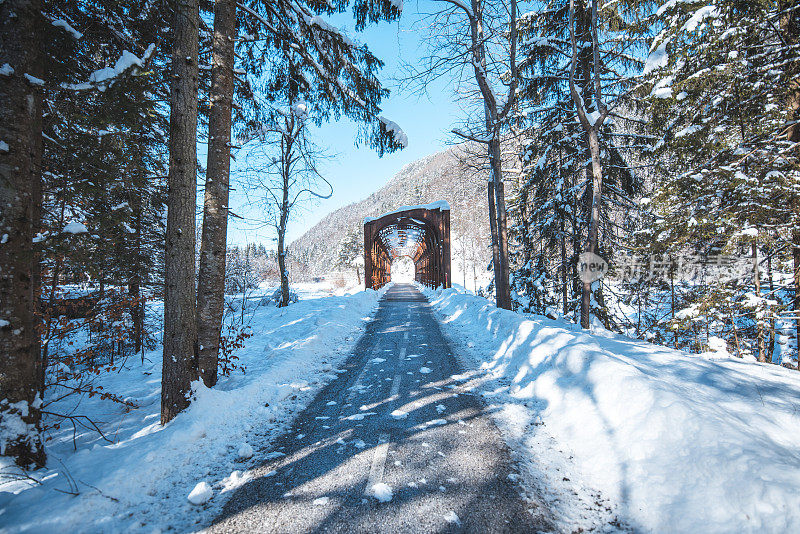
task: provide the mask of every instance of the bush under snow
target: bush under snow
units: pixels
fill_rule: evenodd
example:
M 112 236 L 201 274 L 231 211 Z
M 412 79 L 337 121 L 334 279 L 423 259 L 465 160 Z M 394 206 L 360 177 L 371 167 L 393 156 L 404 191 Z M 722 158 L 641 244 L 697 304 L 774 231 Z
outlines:
M 281 301 L 282 296 L 282 292 L 280 287 L 278 287 L 269 298 L 262 299 L 261 305 L 270 305 L 277 306 Z M 296 303 L 299 301 L 299 296 L 294 290 L 290 289 L 289 292 L 289 298 L 286 304 L 288 305 Z

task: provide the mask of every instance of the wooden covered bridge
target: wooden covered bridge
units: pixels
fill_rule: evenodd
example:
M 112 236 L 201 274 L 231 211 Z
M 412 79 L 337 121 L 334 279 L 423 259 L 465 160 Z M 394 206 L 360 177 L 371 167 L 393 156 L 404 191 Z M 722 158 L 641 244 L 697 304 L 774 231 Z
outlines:
M 450 212 L 448 202 L 441 201 L 435 203 L 417 206 L 405 206 L 376 218 L 364 218 L 365 282 L 367 288 L 379 289 L 391 280 L 391 264 L 400 257 L 409 257 L 414 263 L 416 281 L 430 287 L 451 287 Z

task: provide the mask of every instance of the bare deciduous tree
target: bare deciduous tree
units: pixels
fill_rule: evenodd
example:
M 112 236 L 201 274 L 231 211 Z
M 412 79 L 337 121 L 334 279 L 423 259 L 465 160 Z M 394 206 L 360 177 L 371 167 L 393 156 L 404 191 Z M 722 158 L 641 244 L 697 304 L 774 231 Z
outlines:
M 487 186 L 496 300 L 498 307 L 510 309 L 512 305 L 510 292 L 507 218 L 505 196 L 503 158 L 501 147 L 510 114 L 517 102 L 518 71 L 517 50 L 517 1 L 470 0 L 469 4 L 459 0 L 438 0 L 448 6 L 431 15 L 427 23 L 430 35 L 429 44 L 431 52 L 420 68 L 415 68 L 409 77 L 410 81 L 426 86 L 435 79 L 448 75 L 456 79 L 456 90 L 473 109 L 481 108 L 468 122 L 467 128 L 452 130 L 459 137 L 484 145 L 491 178 Z
M 299 203 L 315 198 L 329 199 L 333 192 L 331 185 L 319 172 L 316 161 L 325 155 L 311 142 L 308 130 L 309 123 L 308 108 L 304 103 L 293 103 L 286 109 L 274 109 L 270 119 L 256 134 L 253 139 L 254 147 L 247 151 L 249 182 L 250 188 L 265 194 L 264 204 L 271 217 L 277 238 L 277 259 L 279 270 L 281 296 L 278 302 L 279 307 L 288 305 L 290 301 L 289 276 L 286 260 L 287 249 L 286 238 L 287 226 Z M 322 184 L 329 190 L 326 194 L 318 190 Z

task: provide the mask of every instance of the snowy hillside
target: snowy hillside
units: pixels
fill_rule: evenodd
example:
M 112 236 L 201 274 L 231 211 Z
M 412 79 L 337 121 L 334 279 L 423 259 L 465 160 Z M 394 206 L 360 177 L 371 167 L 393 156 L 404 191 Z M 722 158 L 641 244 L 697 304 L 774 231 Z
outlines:
M 49 409 L 91 417 L 110 441 L 105 441 L 95 432 L 79 428 L 73 442 L 72 426 L 51 433 L 48 468 L 31 474 L 36 480 L 7 476 L 16 470 L 4 457 L 0 485 L 0 532 L 112 532 L 152 530 L 168 524 L 182 532 L 208 522 L 219 511 L 229 491 L 247 481 L 251 455 L 268 456 L 270 442 L 284 430 L 324 384 L 336 376 L 336 369 L 357 341 L 376 306 L 380 293 L 370 290 L 348 296 L 311 299 L 280 309 L 267 305 L 255 308 L 252 324 L 254 334 L 237 354 L 247 371 L 222 378 L 214 389 L 205 388 L 200 381 L 194 383 L 195 399 L 188 410 L 163 427 L 159 424 L 162 347 L 148 353 L 145 366 L 137 364 L 101 375 L 104 389 L 138 405 L 131 411 L 97 397 L 81 399 L 78 406 L 62 401 Z
M 502 310 L 481 298 L 452 289 L 428 294 L 450 338 L 454 340 L 469 372 L 461 377 L 482 391 L 509 445 L 523 465 L 527 484 L 545 496 L 566 531 L 598 525 L 614 515 L 634 530 L 657 532 L 788 532 L 800 530 L 800 509 L 796 506 L 800 487 L 800 372 L 773 365 L 746 362 L 738 358 L 707 359 L 602 331 L 586 332 L 569 323 Z
M 406 165 L 383 187 L 362 201 L 342 207 L 328 215 L 290 245 L 290 252 L 294 258 L 307 264 L 313 274 L 323 274 L 331 270 L 336 263 L 338 250 L 337 245 L 351 232 L 363 233 L 362 222 L 365 217 L 378 215 L 392 211 L 402 205 L 413 205 L 439 200 L 447 201 L 451 207 L 451 230 L 453 245 L 453 269 L 461 275 L 454 275 L 454 280 L 462 282 L 464 266 L 458 260 L 463 256 L 461 240 L 473 237 L 483 238 L 489 235 L 488 218 L 484 216 L 474 217 L 475 213 L 487 213 L 486 175 L 465 167 L 460 160 L 466 157 L 462 146 L 456 146 Z M 489 258 L 487 241 L 475 247 L 480 259 L 475 258 L 477 273 L 482 275 Z M 472 258 L 468 258 L 467 274 L 472 276 Z

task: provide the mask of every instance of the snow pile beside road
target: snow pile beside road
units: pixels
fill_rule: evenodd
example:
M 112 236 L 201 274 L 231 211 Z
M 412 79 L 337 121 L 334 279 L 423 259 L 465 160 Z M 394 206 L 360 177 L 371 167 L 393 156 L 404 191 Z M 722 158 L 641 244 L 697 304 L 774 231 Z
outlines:
M 195 398 L 189 409 L 164 427 L 159 424 L 161 365 L 161 348 L 147 354 L 150 364 L 131 363 L 126 369 L 101 375 L 104 390 L 134 402 L 139 406 L 126 414 L 120 406 L 93 398 L 84 398 L 78 407 L 59 402 L 48 409 L 58 412 L 84 414 L 101 423 L 101 429 L 114 443 L 106 443 L 96 433 L 78 431 L 75 452 L 72 442 L 72 429 L 54 432 L 48 448 L 48 468 L 33 473 L 41 485 L 0 476 L 0 532 L 88 532 L 155 531 L 168 528 L 181 532 L 204 526 L 216 515 L 225 499 L 220 496 L 248 480 L 248 468 L 258 464 L 269 450 L 269 442 L 290 426 L 292 420 L 336 374 L 335 370 L 349 354 L 376 308 L 381 293 L 370 290 L 345 297 L 331 297 L 302 301 L 285 308 L 257 307 L 251 324 L 254 334 L 237 354 L 247 373 L 235 371 L 211 390 L 195 383 Z M 14 467 L 4 463 L 0 468 L 5 476 L 14 471 Z M 79 491 L 77 497 L 56 491 Z
M 800 373 L 773 365 L 734 360 L 713 361 L 606 332 L 584 333 L 574 324 L 500 310 L 484 299 L 450 289 L 427 293 L 450 338 L 467 345 L 460 350 L 472 372 L 467 373 L 496 411 L 496 420 L 518 460 L 526 481 L 545 495 L 566 531 L 593 521 L 608 522 L 615 515 L 634 530 L 659 532 L 800 532 L 800 412 Z M 583 501 L 583 512 L 575 510 L 575 500 Z

